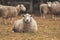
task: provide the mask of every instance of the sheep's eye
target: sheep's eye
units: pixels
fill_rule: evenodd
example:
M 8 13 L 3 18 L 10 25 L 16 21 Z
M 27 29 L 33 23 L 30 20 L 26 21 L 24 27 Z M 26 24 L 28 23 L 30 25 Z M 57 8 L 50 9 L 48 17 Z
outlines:
M 32 15 L 29 16 L 32 17 Z
M 21 8 L 21 5 L 20 6 Z
M 24 15 L 23 16 L 24 18 Z
M 25 15 L 22 16 L 25 17 Z

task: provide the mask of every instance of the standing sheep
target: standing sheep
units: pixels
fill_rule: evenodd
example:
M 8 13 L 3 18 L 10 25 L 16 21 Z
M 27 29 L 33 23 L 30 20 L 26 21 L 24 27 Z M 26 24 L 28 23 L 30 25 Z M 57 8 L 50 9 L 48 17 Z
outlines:
M 24 5 L 22 4 L 18 5 L 16 7 L 10 6 L 6 6 L 0 5 L 0 12 L 1 16 L 3 19 L 3 23 L 6 24 L 7 24 L 6 19 L 9 18 L 11 22 L 10 22 L 12 25 L 12 21 L 14 17 L 16 17 L 21 10 L 24 11 L 26 11 L 26 9 Z
M 54 1 L 53 3 L 60 4 L 58 1 Z
M 40 5 L 40 13 L 43 18 L 45 18 L 49 10 L 48 11 L 48 7 L 47 4 L 44 3 Z
M 51 15 L 52 13 L 52 18 L 56 19 L 55 18 L 55 15 L 58 14 L 60 14 L 60 3 L 56 1 L 54 2 L 49 6 L 48 6 L 50 9 Z
M 36 22 L 30 14 L 25 14 L 23 18 L 16 21 L 15 22 L 13 26 L 13 31 L 16 32 L 37 32 L 38 28 L 37 27 L 37 23 Z

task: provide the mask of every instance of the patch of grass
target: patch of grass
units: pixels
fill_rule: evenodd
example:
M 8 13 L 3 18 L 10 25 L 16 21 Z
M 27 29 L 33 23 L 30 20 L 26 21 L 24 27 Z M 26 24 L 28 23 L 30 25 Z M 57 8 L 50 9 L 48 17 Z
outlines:
M 19 33 L 13 32 L 11 31 L 12 27 L 13 26 L 9 24 L 8 26 L 8 24 L 6 25 L 0 23 L 0 34 L 0 40 L 60 40 L 60 20 L 59 22 L 60 18 L 59 20 L 57 19 L 58 20 L 48 19 L 42 19 L 39 17 L 34 16 L 35 20 L 37 21 L 38 27 L 38 32 L 34 33 Z M 13 20 L 19 19 L 18 18 L 20 19 L 22 17 L 19 17 Z M 3 20 L 0 21 L 1 22 Z

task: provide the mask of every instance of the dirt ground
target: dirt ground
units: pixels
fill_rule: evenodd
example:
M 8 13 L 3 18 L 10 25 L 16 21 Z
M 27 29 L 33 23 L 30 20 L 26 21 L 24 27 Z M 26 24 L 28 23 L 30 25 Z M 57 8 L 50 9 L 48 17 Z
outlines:
M 8 24 L 6 25 L 2 24 L 2 21 L 0 17 L 0 40 L 60 40 L 60 19 L 59 18 L 55 20 L 50 18 L 47 18 L 43 19 L 37 16 L 34 16 L 34 18 L 37 22 L 38 26 L 38 32 L 34 33 L 20 33 L 12 32 L 11 28 L 12 30 L 12 25 Z M 19 17 L 16 19 L 20 18 L 22 17 Z

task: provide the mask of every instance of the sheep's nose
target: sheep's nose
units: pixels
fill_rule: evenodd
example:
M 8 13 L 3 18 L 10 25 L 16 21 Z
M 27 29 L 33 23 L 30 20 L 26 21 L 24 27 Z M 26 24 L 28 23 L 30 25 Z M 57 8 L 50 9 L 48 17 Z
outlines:
M 28 20 L 27 19 L 27 21 L 28 21 Z

